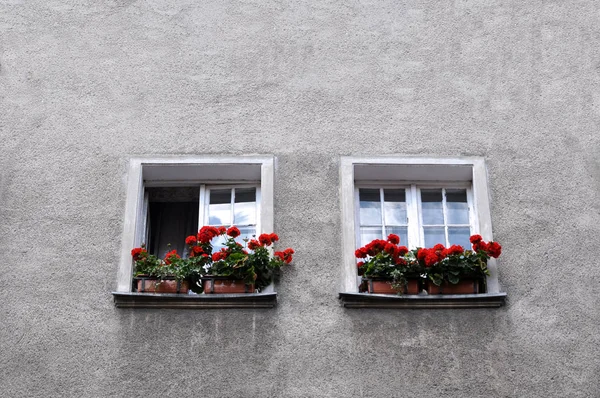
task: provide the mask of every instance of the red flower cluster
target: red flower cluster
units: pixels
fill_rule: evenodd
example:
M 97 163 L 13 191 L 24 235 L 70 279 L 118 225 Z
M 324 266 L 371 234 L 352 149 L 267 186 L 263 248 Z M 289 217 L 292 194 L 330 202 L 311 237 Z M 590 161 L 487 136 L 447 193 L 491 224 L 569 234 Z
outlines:
M 441 244 L 437 244 L 432 248 L 428 249 L 426 248 L 422 248 L 418 250 L 417 255 L 418 260 L 424 263 L 426 267 L 430 267 L 447 257 L 449 251 Z
M 355 251 L 355 256 L 358 258 L 363 259 L 369 256 L 375 256 L 380 253 L 384 252 L 392 256 L 395 263 L 403 265 L 407 263 L 401 257 L 408 253 L 409 249 L 405 246 L 398 246 L 400 239 L 397 235 L 390 234 L 387 241 L 380 239 L 375 239 L 363 247 L 360 248 Z
M 234 238 L 238 237 L 241 233 L 241 231 L 235 226 L 233 226 L 226 230 L 227 235 Z
M 275 242 L 279 240 L 279 239 L 278 235 L 274 233 L 269 234 L 263 233 L 265 234 L 261 234 L 258 238 L 258 242 L 262 245 L 265 246 L 269 246 Z
M 292 260 L 292 256 L 295 252 L 292 248 L 288 248 L 283 251 L 278 251 L 273 254 L 277 256 L 283 261 L 287 264 L 289 264 Z
M 196 237 L 197 237 L 197 241 L 201 243 L 208 243 L 215 237 L 221 234 L 220 230 L 214 227 L 210 226 L 203 226 L 199 231 Z
M 261 246 L 261 245 L 257 240 L 253 239 L 251 239 L 248 243 L 248 247 L 250 250 L 254 250 Z
M 400 237 L 397 235 L 393 234 L 389 234 L 387 240 L 391 243 L 397 245 L 400 243 Z
M 502 248 L 500 244 L 492 241 L 488 243 L 485 242 L 480 235 L 474 235 L 470 237 L 470 241 L 473 245 L 473 251 L 477 252 L 478 251 L 483 251 L 487 253 L 490 257 L 497 258 L 501 255 Z
M 192 235 L 190 236 L 189 236 L 185 239 L 185 243 L 188 245 L 193 245 L 197 243 L 197 237 Z
M 148 253 L 147 252 L 145 248 L 141 247 L 137 248 L 132 249 L 131 254 L 133 258 L 134 261 L 136 261 L 141 258 L 144 257 L 146 257 Z
M 214 262 L 222 260 L 224 260 L 227 258 L 229 254 L 226 248 L 222 248 L 220 251 L 212 254 L 212 259 Z
M 164 260 L 167 265 L 170 265 L 173 259 L 177 259 L 181 258 L 177 253 L 177 251 L 176 250 L 172 250 L 166 254 Z

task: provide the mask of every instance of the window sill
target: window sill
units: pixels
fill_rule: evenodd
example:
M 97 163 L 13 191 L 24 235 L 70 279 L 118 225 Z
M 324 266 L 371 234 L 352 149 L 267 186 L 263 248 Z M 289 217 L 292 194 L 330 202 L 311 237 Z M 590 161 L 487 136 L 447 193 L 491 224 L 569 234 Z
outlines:
M 505 304 L 507 293 L 502 293 L 469 294 L 459 295 L 404 295 L 400 296 L 362 293 L 339 293 L 339 298 L 345 308 L 386 308 L 409 309 L 430 309 L 453 308 L 498 308 Z
M 119 308 L 167 308 L 190 309 L 217 309 L 240 308 L 272 308 L 276 305 L 277 299 L 277 293 L 224 294 L 201 294 L 197 295 L 179 294 L 165 294 L 126 292 L 113 292 L 115 306 Z

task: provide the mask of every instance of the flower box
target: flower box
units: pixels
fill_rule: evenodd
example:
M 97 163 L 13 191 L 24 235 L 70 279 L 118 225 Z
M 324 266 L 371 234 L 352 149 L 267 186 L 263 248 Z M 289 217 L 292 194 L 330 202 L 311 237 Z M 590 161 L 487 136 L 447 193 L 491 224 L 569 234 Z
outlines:
M 231 279 L 227 277 L 213 276 L 208 275 L 201 278 L 203 289 L 205 294 L 225 294 L 248 293 L 255 293 L 255 285 L 246 283 L 242 280 Z
M 139 276 L 133 279 L 135 280 L 137 287 L 137 292 L 144 293 L 164 293 L 183 294 L 187 294 L 189 290 L 189 282 L 185 280 L 179 280 L 167 277 L 162 279 L 154 278 L 146 276 Z
M 480 279 L 472 278 L 465 278 L 461 280 L 456 284 L 453 284 L 446 281 L 443 281 L 440 286 L 435 285 L 432 281 L 428 280 L 426 288 L 429 294 L 433 295 L 442 294 L 475 294 L 480 293 Z
M 393 287 L 393 279 L 381 278 L 365 278 L 364 281 L 366 281 L 369 293 L 376 294 L 399 294 L 397 293 L 415 295 L 419 293 L 419 279 L 407 279 L 407 284 L 405 285 L 403 291 Z

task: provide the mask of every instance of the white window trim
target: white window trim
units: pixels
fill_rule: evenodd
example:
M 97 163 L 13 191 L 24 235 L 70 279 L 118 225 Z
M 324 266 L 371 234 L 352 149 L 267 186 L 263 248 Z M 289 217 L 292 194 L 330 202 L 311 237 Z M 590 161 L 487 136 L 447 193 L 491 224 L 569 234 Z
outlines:
M 430 166 L 443 168 L 449 166 L 467 166 L 471 168 L 471 174 L 473 210 L 473 233 L 481 234 L 484 240 L 493 240 L 489 193 L 485 160 L 481 157 L 417 157 L 397 155 L 393 156 L 369 157 L 340 157 L 340 190 L 342 229 L 342 270 L 340 283 L 341 293 L 354 293 L 359 291 L 356 281 L 356 259 L 354 255 L 356 244 L 355 178 L 355 166 L 400 166 Z M 488 268 L 491 274 L 487 279 L 487 293 L 500 293 L 496 262 L 493 258 L 488 261 Z M 426 183 L 437 184 L 443 184 L 444 180 Z M 417 184 L 420 182 L 407 179 L 412 182 Z M 377 180 L 371 183 L 377 185 Z M 412 192 L 413 197 L 417 192 Z M 403 181 L 400 177 L 398 181 Z
M 144 211 L 145 207 L 143 172 L 145 167 L 152 166 L 190 166 L 197 167 L 221 165 L 238 167 L 242 169 L 248 165 L 260 165 L 260 187 L 261 193 L 260 232 L 257 228 L 257 233 L 274 230 L 274 157 L 269 155 L 235 156 L 198 155 L 196 156 L 169 156 L 147 157 L 135 157 L 130 159 L 128 171 L 125 210 L 121 250 L 117 280 L 117 292 L 131 292 L 133 269 L 133 264 L 131 256 L 131 249 L 140 245 L 143 239 L 145 215 Z M 235 183 L 235 180 L 223 180 L 228 183 Z M 213 179 L 219 179 L 219 175 L 215 175 Z

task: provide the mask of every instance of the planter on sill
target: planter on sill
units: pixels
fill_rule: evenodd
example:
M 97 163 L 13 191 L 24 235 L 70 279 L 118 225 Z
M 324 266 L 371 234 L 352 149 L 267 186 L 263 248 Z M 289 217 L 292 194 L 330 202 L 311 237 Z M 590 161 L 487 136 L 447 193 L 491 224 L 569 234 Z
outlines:
M 444 280 L 440 286 L 435 285 L 431 280 L 428 279 L 426 289 L 430 295 L 445 294 L 475 294 L 480 293 L 480 279 L 472 278 L 465 278 L 460 280 L 457 284 L 452 284 Z
M 412 278 L 408 278 L 407 283 L 404 287 L 403 291 L 396 289 L 392 286 L 393 280 L 385 278 L 363 278 L 363 280 L 367 282 L 368 292 L 372 294 L 392 294 L 397 295 L 400 291 L 402 294 L 417 295 L 419 292 L 419 279 Z
M 162 293 L 183 294 L 187 294 L 189 290 L 189 282 L 185 280 L 178 280 L 173 277 L 168 277 L 161 279 L 150 277 L 146 275 L 141 275 L 133 278 L 136 283 L 137 281 L 137 292 L 142 293 Z
M 244 293 L 255 293 L 255 288 L 254 284 L 248 284 L 241 280 L 232 279 L 228 277 L 214 276 L 209 275 L 201 277 L 203 289 L 205 294 L 221 294 Z

